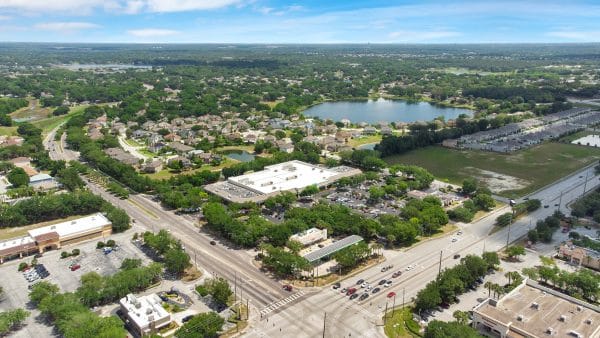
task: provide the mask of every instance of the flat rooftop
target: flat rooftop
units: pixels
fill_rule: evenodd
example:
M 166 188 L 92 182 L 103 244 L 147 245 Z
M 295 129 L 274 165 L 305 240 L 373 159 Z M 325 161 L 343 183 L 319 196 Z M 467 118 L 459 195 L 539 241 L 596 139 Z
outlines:
M 511 327 L 510 331 L 513 336 L 523 335 L 523 331 L 531 336 L 541 337 L 549 336 L 547 332 L 551 328 L 553 337 L 574 337 L 576 332 L 582 337 L 600 337 L 600 316 L 599 307 L 584 302 L 550 289 L 541 286 L 535 282 L 528 279 L 527 283 L 517 288 L 503 298 L 499 300 L 495 306 L 489 301 L 483 302 L 474 309 L 475 312 Z
M 291 161 L 265 167 L 262 171 L 252 173 L 230 178 L 228 180 L 229 182 L 243 186 L 249 189 L 263 194 L 267 194 L 276 191 L 285 191 L 297 189 L 301 189 L 314 184 L 318 185 L 327 181 L 332 177 L 337 175 L 337 172 L 321 167 L 299 161 Z
M 101 213 L 97 213 L 88 216 L 76 219 L 39 228 L 30 230 L 28 231 L 29 235 L 33 238 L 50 233 L 55 232 L 58 234 L 61 239 L 67 237 L 99 229 L 112 223 Z
M 224 182 L 218 182 L 204 186 L 206 190 L 233 202 L 244 202 L 248 201 L 259 202 L 264 200 L 273 195 L 283 191 L 300 191 L 309 186 L 314 185 L 321 187 L 330 184 L 343 177 L 353 176 L 361 173 L 360 169 L 344 166 L 329 168 L 294 160 L 265 167 L 263 170 L 239 176 L 229 178 Z
M 161 299 L 155 294 L 151 294 L 146 296 L 138 297 L 132 294 L 129 294 L 120 300 L 120 305 L 126 309 L 128 314 L 128 317 L 136 323 L 137 327 L 141 328 L 145 328 L 149 326 L 151 322 L 155 322 L 160 321 L 166 318 L 170 318 L 170 314 L 162 307 Z

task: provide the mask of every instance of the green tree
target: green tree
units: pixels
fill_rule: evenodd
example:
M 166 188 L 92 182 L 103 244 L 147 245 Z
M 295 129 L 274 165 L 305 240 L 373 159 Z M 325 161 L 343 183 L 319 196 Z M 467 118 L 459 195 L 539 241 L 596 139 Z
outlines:
M 486 194 L 478 193 L 473 199 L 473 201 L 480 209 L 485 211 L 489 211 L 495 207 L 496 203 L 495 201 L 490 195 Z
M 500 262 L 497 252 L 484 252 L 482 255 L 483 260 L 487 263 L 489 269 L 493 268 L 501 263 Z
M 514 246 L 509 246 L 505 251 L 509 258 L 517 258 L 518 256 L 525 255 L 525 249 L 523 246 L 519 245 L 512 245 Z
M 29 183 L 29 177 L 26 173 L 23 168 L 18 167 L 14 167 L 8 174 L 7 177 L 8 181 L 12 184 L 12 186 L 16 188 L 18 187 L 27 186 Z
M 46 281 L 42 281 L 34 285 L 31 290 L 29 296 L 30 300 L 35 304 L 40 303 L 44 298 L 51 297 L 59 293 L 59 287 L 55 284 L 50 283 Z
M 233 292 L 232 292 L 228 281 L 222 278 L 217 278 L 215 279 L 208 280 L 205 284 L 206 287 L 214 300 L 220 304 L 226 305 Z
M 361 242 L 345 248 L 339 251 L 332 256 L 336 261 L 343 269 L 347 269 L 352 268 L 356 266 L 365 259 L 367 258 L 370 253 L 370 249 L 367 243 L 361 241 Z
M 463 325 L 467 325 L 469 321 L 469 312 L 457 310 L 453 312 L 453 316 L 459 324 Z
M 30 312 L 20 308 L 10 310 L 0 313 L 0 335 L 4 335 L 8 334 L 12 330 L 21 325 L 29 316 Z
M 191 265 L 190 260 L 190 256 L 186 252 L 179 248 L 172 248 L 167 251 L 164 256 L 164 260 L 165 268 L 169 271 L 175 273 L 179 275 L 183 273 L 183 271 Z
M 129 270 L 143 266 L 142 265 L 142 259 L 126 258 L 122 261 L 120 268 L 122 270 Z
M 224 319 L 214 312 L 209 312 L 207 313 L 202 313 L 195 316 L 175 332 L 175 337 L 180 338 L 209 338 L 218 337 L 217 333 L 221 330 L 224 323 Z
M 505 213 L 501 215 L 496 218 L 496 225 L 502 227 L 506 226 L 512 223 L 512 213 L 508 212 L 510 213 Z
M 462 192 L 467 195 L 474 193 L 478 188 L 478 183 L 476 179 L 472 178 L 468 178 L 463 181 L 462 186 Z

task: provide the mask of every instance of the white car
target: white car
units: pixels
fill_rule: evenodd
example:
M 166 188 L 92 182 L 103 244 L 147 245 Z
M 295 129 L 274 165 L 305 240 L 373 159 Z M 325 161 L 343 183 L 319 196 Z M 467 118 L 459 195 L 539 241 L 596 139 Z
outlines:
M 366 282 L 365 282 L 361 284 L 361 288 L 366 288 L 369 284 Z
M 452 238 L 452 242 L 455 242 L 459 239 L 456 238 Z
M 390 280 L 388 280 L 384 285 L 384 287 L 390 287 L 392 285 L 392 281 Z
M 459 230 L 457 233 L 457 235 L 461 235 L 462 234 L 462 230 Z

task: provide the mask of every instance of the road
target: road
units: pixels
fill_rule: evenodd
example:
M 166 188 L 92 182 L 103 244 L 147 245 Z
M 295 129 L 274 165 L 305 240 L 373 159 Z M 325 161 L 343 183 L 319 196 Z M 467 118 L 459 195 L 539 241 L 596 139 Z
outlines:
M 549 216 L 558 208 L 567 214 L 567 205 L 583 194 L 584 188 L 588 191 L 598 186 L 600 182 L 594 173 L 594 169 L 590 166 L 530 195 L 529 198 L 539 198 L 545 207 L 521 218 L 509 228 L 505 228 L 489 235 L 497 216 L 510 210 L 509 206 L 502 208 L 471 224 L 459 224 L 463 235 L 452 235 L 458 240 L 454 242 L 447 236 L 427 240 L 408 250 L 402 251 L 385 251 L 386 262 L 366 270 L 343 282 L 341 287 L 352 286 L 357 279 L 363 279 L 375 285 L 381 279 L 390 279 L 393 271 L 402 270 L 402 275 L 395 279 L 392 286 L 372 295 L 363 302 L 351 301 L 340 293 L 330 288 L 305 289 L 294 295 L 281 290 L 281 284 L 263 274 L 251 263 L 248 255 L 221 245 L 213 246 L 209 244 L 211 237 L 199 231 L 191 221 L 166 210 L 146 196 L 132 195 L 128 200 L 120 200 L 93 183 L 86 181 L 91 191 L 102 196 L 113 204 L 122 208 L 143 227 L 150 230 L 167 229 L 185 245 L 186 249 L 204 270 L 226 278 L 232 283 L 236 277 L 240 286 L 240 277 L 244 282 L 244 293 L 250 299 L 252 308 L 251 315 L 251 324 L 244 337 L 313 337 L 317 336 L 336 337 L 383 337 L 381 317 L 385 308 L 402 303 L 402 294 L 407 303 L 422 288 L 438 274 L 439 269 L 453 266 L 459 262 L 453 255 L 480 254 L 484 251 L 496 251 L 505 246 L 508 238 L 510 242 L 524 236 L 537 220 Z M 64 135 L 57 145 L 52 132 L 45 142 L 53 159 L 77 159 L 76 154 L 64 149 Z M 394 265 L 392 270 L 381 273 L 381 265 Z M 393 290 L 398 297 L 389 299 L 385 296 Z M 410 271 L 405 270 L 408 265 L 414 266 Z
M 508 227 L 489 235 L 497 216 L 510 211 L 510 207 L 505 207 L 472 224 L 459 224 L 463 234 L 431 239 L 406 251 L 385 251 L 386 262 L 362 272 L 342 282 L 342 288 L 353 286 L 358 279 L 364 279 L 374 286 L 382 279 L 393 279 L 393 285 L 388 288 L 381 287 L 382 291 L 372 295 L 363 302 L 352 301 L 338 291 L 328 288 L 309 294 L 305 300 L 294 304 L 280 311 L 276 310 L 267 314 L 249 329 L 245 337 L 309 337 L 322 336 L 325 326 L 325 337 L 340 337 L 344 336 L 361 337 L 384 337 L 381 318 L 386 307 L 402 304 L 402 294 L 407 303 L 430 281 L 435 279 L 440 268 L 440 256 L 442 269 L 456 265 L 460 260 L 452 258 L 456 253 L 463 257 L 469 254 L 479 255 L 484 251 L 497 251 L 506 246 Z M 551 215 L 559 206 L 554 206 L 560 201 L 560 209 L 567 214 L 567 204 L 582 196 L 584 187 L 589 191 L 600 184 L 592 167 L 588 167 L 530 195 L 529 198 L 539 198 L 542 202 L 542 208 L 521 218 L 510 227 L 509 243 L 525 236 L 530 227 L 534 227 L 537 220 Z M 391 271 L 381 273 L 381 267 L 391 263 L 394 267 Z M 402 275 L 395 279 L 391 278 L 392 272 L 402 270 Z M 386 296 L 393 290 L 397 296 L 388 300 Z M 410 265 L 415 266 L 409 272 L 405 269 Z M 279 332 L 279 328 L 283 328 L 284 335 Z M 456 238 L 457 242 L 452 242 L 451 238 Z M 302 321 L 302 326 L 298 326 L 298 321 Z M 324 313 L 328 316 L 324 322 Z
M 288 295 L 282 288 L 282 284 L 268 277 L 252 264 L 248 255 L 220 244 L 210 246 L 210 241 L 214 239 L 205 233 L 201 232 L 193 222 L 182 216 L 175 215 L 172 211 L 165 210 L 159 203 L 152 201 L 149 196 L 139 195 L 131 195 L 128 199 L 122 200 L 109 193 L 102 187 L 92 182 L 87 177 L 82 177 L 90 190 L 116 206 L 125 210 L 132 218 L 136 220 L 136 224 L 150 231 L 169 230 L 173 236 L 181 240 L 188 253 L 205 272 L 228 279 L 232 285 L 237 282 L 238 287 L 243 294 L 244 299 L 250 299 L 250 303 L 256 308 L 260 308 L 283 298 Z M 66 149 L 64 133 L 59 142 L 54 141 L 57 128 L 48 134 L 43 143 L 49 151 L 51 159 L 76 160 L 79 156 L 76 152 Z

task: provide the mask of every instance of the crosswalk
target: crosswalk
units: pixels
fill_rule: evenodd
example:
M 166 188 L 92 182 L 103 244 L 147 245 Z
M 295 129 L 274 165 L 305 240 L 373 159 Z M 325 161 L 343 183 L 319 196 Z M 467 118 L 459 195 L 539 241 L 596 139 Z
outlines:
M 289 303 L 303 296 L 305 293 L 304 291 L 300 291 L 296 293 L 278 301 L 272 303 L 268 305 L 260 311 L 261 317 L 268 314 Z

